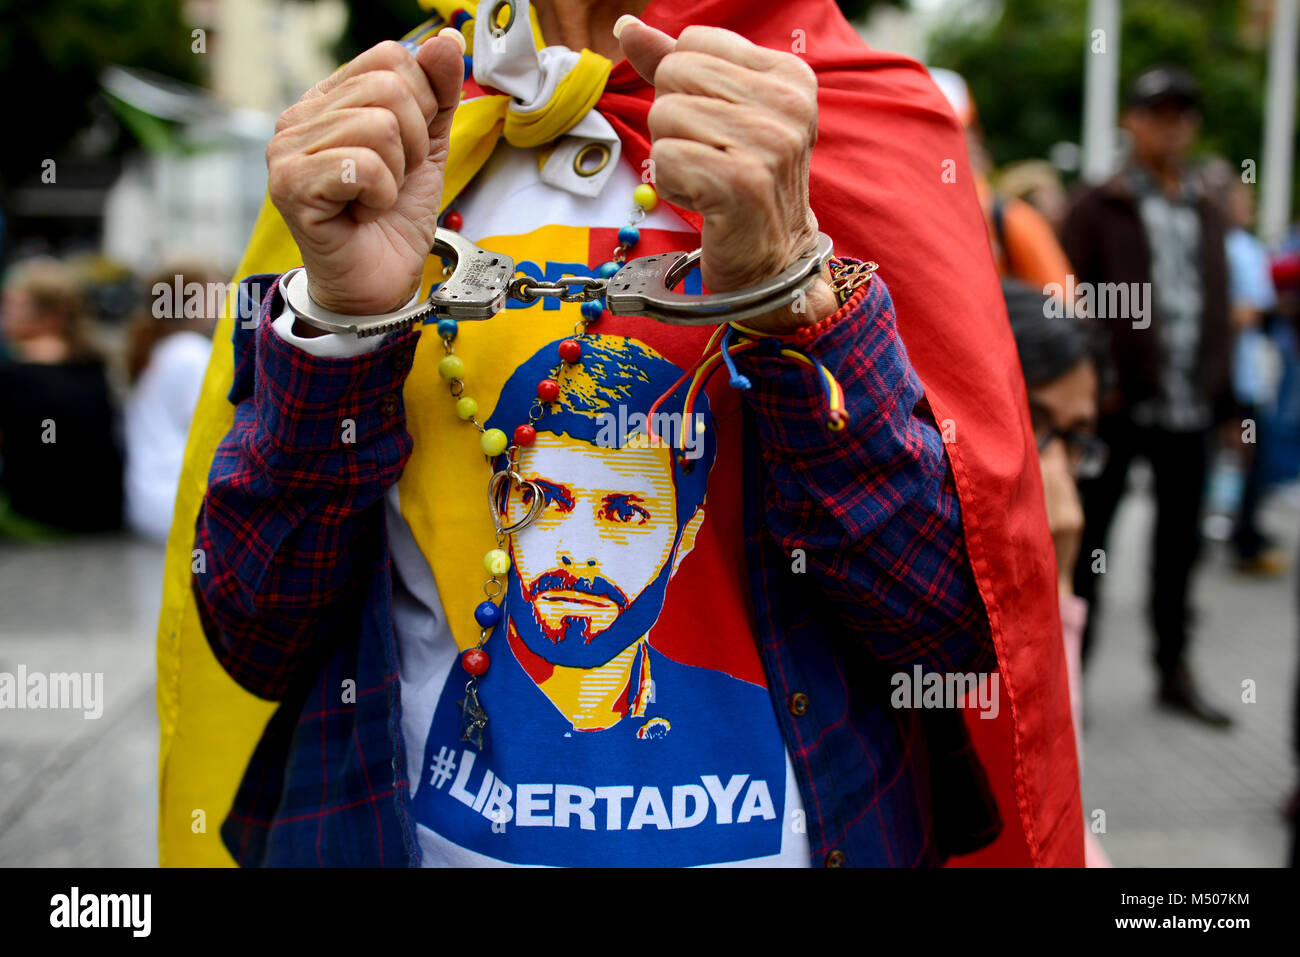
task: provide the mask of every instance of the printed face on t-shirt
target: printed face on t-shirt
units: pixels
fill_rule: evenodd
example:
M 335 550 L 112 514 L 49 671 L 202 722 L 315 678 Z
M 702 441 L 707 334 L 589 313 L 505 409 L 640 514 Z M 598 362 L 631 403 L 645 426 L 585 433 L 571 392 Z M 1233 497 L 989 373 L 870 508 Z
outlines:
M 611 640 L 602 641 L 612 656 L 641 634 L 626 635 L 624 628 L 615 629 L 622 615 L 645 594 L 671 561 L 678 529 L 671 452 L 667 447 L 605 449 L 565 434 L 540 433 L 534 446 L 523 451 L 518 469 L 525 479 L 536 483 L 545 502 L 534 523 L 513 538 L 512 559 L 522 584 L 522 594 L 532 621 L 514 621 L 521 630 L 531 626 L 541 633 L 541 656 L 560 664 L 565 656 L 556 650 L 566 643 L 590 645 L 614 629 Z M 510 500 L 509 521 L 518 521 L 532 504 L 532 489 L 517 486 Z M 547 641 L 555 650 L 545 652 Z
M 505 610 L 511 630 L 532 653 L 552 665 L 588 669 L 604 665 L 647 634 L 663 609 L 667 584 L 677 564 L 689 552 L 703 516 L 705 489 L 713 455 L 711 439 L 691 451 L 695 461 L 675 455 L 683 437 L 672 434 L 672 416 L 633 424 L 627 409 L 646 409 L 678 379 L 682 371 L 638 341 L 612 335 L 584 338 L 582 360 L 554 369 L 554 345 L 539 351 L 509 382 L 491 424 L 509 425 L 528 416 L 533 382 L 554 373 L 561 383 L 560 396 L 536 420 L 536 443 L 520 450 L 517 472 L 538 487 L 544 503 L 534 522 L 511 536 Z M 532 508 L 534 491 L 524 483 L 513 482 L 504 509 L 508 524 L 519 522 Z M 511 388 L 515 380 L 528 384 L 527 391 Z M 701 400 L 700 415 L 707 419 L 707 403 Z

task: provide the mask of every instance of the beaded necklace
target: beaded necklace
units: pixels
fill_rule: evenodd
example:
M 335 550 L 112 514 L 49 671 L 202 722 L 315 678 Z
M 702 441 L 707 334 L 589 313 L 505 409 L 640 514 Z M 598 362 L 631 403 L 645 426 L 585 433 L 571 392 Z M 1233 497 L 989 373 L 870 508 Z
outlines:
M 504 618 L 500 600 L 505 588 L 501 578 L 510 571 L 510 537 L 532 523 L 546 503 L 541 487 L 518 473 L 520 451 L 536 443 L 536 428 L 548 405 L 559 399 L 566 370 L 581 360 L 586 331 L 604 315 L 604 301 L 597 299 L 583 302 L 572 336 L 561 341 L 557 348 L 557 363 L 549 376 L 538 383 L 527 422 L 517 426 L 509 438 L 502 429 L 486 428 L 478 421 L 478 402 L 465 394 L 465 362 L 453 351 L 459 323 L 449 318 L 440 319 L 435 326 L 445 353 L 438 366 L 439 376 L 447 382 L 457 417 L 478 430 L 480 447 L 493 470 L 488 487 L 489 508 L 496 531 L 496 545 L 484 555 L 483 566 L 489 577 L 484 584 L 484 600 L 475 607 L 474 618 L 480 631 L 478 643 L 460 654 L 460 664 L 468 676 L 464 699 L 458 703 L 462 711 L 462 739 L 480 749 L 488 717 L 478 695 L 478 679 L 490 668 L 490 657 L 484 648 L 491 634 Z M 610 259 L 599 267 L 598 274 L 605 279 L 616 274 L 640 239 L 639 222 L 658 205 L 658 197 L 652 185 L 642 183 L 632 191 L 633 208 L 628 221 L 618 232 L 618 243 Z M 505 522 L 502 499 L 508 496 L 512 483 L 529 489 L 532 500 L 524 517 L 511 525 Z M 444 214 L 442 225 L 457 232 L 463 225 L 463 217 L 452 209 Z M 493 462 L 504 453 L 506 466 L 498 471 Z

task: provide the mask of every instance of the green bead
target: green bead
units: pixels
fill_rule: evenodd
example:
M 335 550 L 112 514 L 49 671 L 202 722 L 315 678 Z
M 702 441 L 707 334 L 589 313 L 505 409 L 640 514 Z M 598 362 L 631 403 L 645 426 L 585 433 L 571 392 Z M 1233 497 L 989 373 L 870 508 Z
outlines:
M 469 397 L 463 397 L 457 400 L 455 407 L 457 416 L 462 420 L 468 420 L 476 415 L 478 407 L 476 400 Z
M 482 433 L 480 440 L 483 452 L 490 457 L 494 457 L 502 453 L 506 448 L 508 443 L 506 434 L 501 429 L 488 429 Z
M 445 380 L 451 381 L 463 377 L 465 369 L 463 360 L 453 354 L 445 357 L 439 362 L 438 369 L 440 376 Z
M 509 571 L 511 563 L 509 556 L 506 552 L 500 549 L 493 549 L 486 553 L 484 560 L 484 567 L 489 574 L 496 576 L 504 575 Z

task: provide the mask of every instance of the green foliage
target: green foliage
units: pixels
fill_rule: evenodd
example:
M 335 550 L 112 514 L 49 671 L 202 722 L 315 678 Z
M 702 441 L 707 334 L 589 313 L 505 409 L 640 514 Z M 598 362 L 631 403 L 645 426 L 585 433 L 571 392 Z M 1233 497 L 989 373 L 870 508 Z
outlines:
M 108 64 L 144 67 L 193 83 L 202 72 L 201 56 L 191 52 L 191 27 L 182 20 L 181 0 L 0 0 L 0 75 L 6 79 L 5 109 L 6 147 L 0 154 L 0 183 L 11 186 L 40 173 L 40 161 L 63 154 L 70 140 L 89 124 L 100 71 Z
M 972 28 L 954 24 L 941 29 L 931 39 L 928 62 L 960 72 L 971 88 L 993 161 L 999 165 L 1024 157 L 1043 156 L 1055 141 L 1078 142 L 1081 136 L 1084 65 L 1091 41 L 1086 20 L 1087 0 L 1005 0 L 1000 18 Z M 1120 48 L 1121 91 L 1145 67 L 1160 62 L 1180 65 L 1196 76 L 1204 91 L 1201 150 L 1222 153 L 1235 163 L 1259 155 L 1266 68 L 1266 51 L 1248 48 L 1241 40 L 1238 18 L 1245 5 L 1232 0 L 1123 0 Z

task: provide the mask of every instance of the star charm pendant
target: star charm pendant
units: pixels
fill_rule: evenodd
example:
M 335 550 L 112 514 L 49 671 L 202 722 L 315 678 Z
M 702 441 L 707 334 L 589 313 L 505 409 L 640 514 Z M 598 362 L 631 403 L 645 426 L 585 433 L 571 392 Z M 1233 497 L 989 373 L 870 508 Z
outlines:
M 488 721 L 488 716 L 479 701 L 476 688 L 472 684 L 466 688 L 466 698 L 458 702 L 462 712 L 462 735 L 461 740 L 469 742 L 477 749 L 481 751 L 483 746 L 483 732 Z

